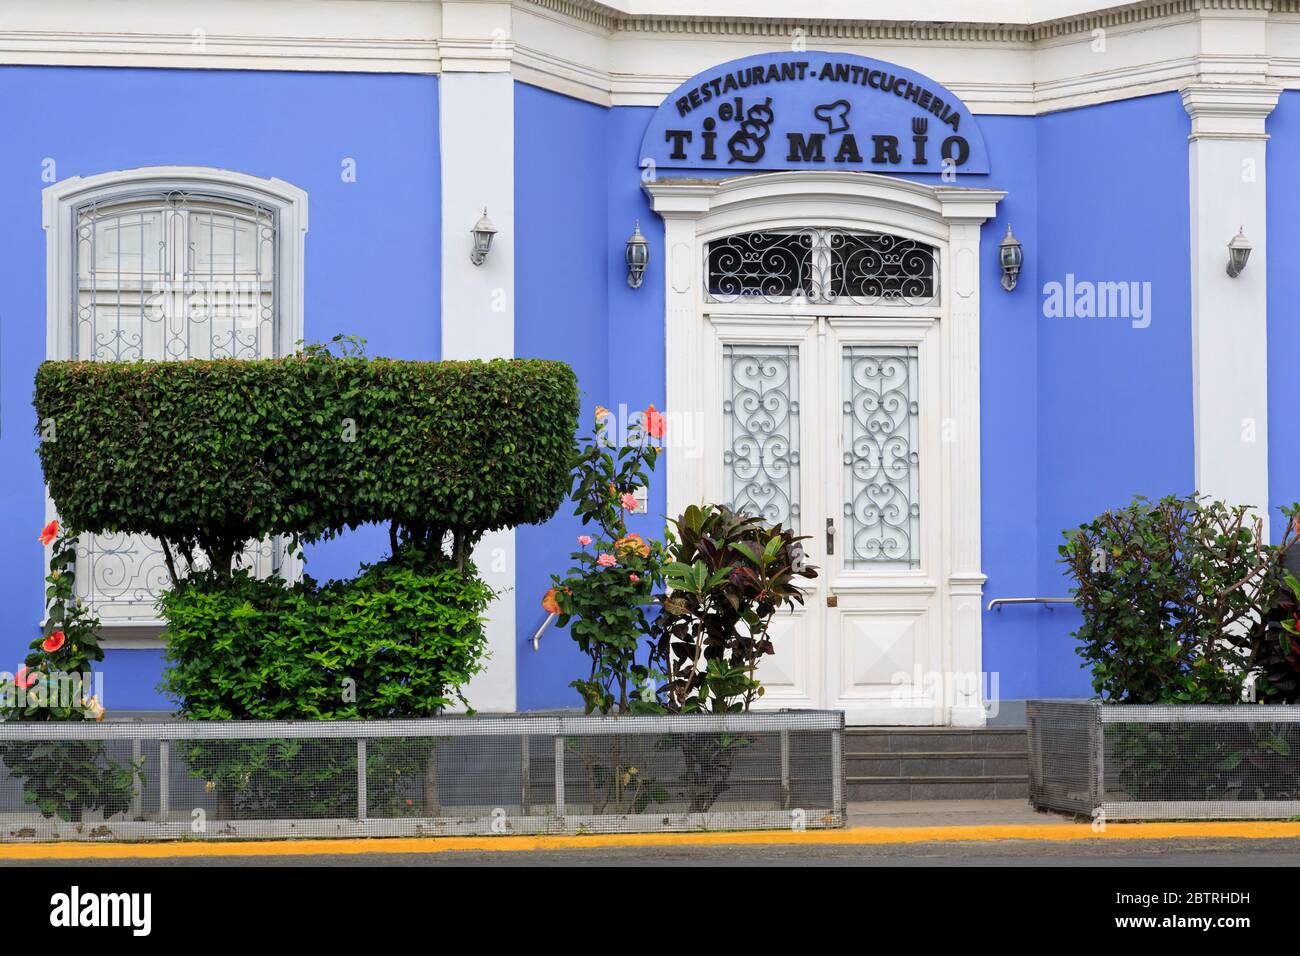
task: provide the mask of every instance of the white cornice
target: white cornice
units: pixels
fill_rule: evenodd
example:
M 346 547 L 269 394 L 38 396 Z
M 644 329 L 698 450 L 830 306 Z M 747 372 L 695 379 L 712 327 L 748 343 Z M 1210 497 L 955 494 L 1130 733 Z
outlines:
M 1148 0 L 1120 4 L 1065 0 L 808 0 L 797 7 L 786 0 L 418 0 L 122 0 L 0 0 L 0 64 L 22 64 L 424 73 L 511 72 L 516 79 L 602 105 L 655 105 L 684 79 L 716 62 L 753 53 L 808 48 L 868 55 L 900 63 L 929 75 L 953 90 L 976 113 L 1033 114 L 1201 85 L 1254 84 L 1264 88 L 1300 88 L 1300 0 Z

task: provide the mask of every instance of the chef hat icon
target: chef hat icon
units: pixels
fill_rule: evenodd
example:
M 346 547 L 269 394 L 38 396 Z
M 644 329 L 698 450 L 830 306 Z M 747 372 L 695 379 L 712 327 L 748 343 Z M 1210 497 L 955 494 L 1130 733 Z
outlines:
M 833 133 L 841 132 L 849 128 L 848 115 L 852 106 L 848 100 L 841 99 L 830 103 L 817 106 L 814 111 L 815 117 L 828 124 L 828 132 Z

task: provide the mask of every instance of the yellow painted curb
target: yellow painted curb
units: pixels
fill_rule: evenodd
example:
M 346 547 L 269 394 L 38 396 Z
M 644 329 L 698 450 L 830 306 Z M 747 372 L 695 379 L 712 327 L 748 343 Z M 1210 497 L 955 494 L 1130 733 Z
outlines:
M 1103 831 L 1094 831 L 1090 824 L 1002 825 L 917 827 L 869 827 L 833 830 L 682 833 L 420 838 L 317 839 L 271 841 L 122 843 L 67 843 L 0 845 L 0 860 L 137 859 L 322 855 L 397 854 L 464 852 L 515 852 L 613 848 L 819 845 L 862 846 L 940 842 L 1005 841 L 1141 840 L 1209 838 L 1263 839 L 1300 837 L 1300 822 L 1258 822 L 1109 823 Z

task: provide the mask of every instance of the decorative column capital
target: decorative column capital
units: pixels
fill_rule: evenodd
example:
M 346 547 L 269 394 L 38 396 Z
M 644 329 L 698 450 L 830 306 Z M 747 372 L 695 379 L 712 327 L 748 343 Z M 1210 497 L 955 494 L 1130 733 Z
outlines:
M 1207 139 L 1230 140 L 1266 140 L 1268 135 L 1265 129 L 1266 120 L 1277 104 L 1281 91 L 1278 87 L 1255 84 L 1192 84 L 1181 90 L 1182 102 L 1192 121 L 1192 130 L 1188 140 Z

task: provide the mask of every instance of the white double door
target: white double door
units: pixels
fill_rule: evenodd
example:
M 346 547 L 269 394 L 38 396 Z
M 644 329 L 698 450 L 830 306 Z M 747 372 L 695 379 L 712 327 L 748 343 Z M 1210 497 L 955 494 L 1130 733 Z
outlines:
M 942 594 L 945 513 L 941 486 L 943 442 L 940 318 L 934 313 L 912 317 L 849 314 L 756 313 L 738 310 L 704 315 L 705 497 L 796 527 L 818 576 L 807 583 L 803 607 L 779 614 L 771 629 L 775 654 L 765 659 L 759 674 L 766 688 L 760 707 L 842 708 L 850 724 L 947 724 L 943 675 L 948 668 Z

